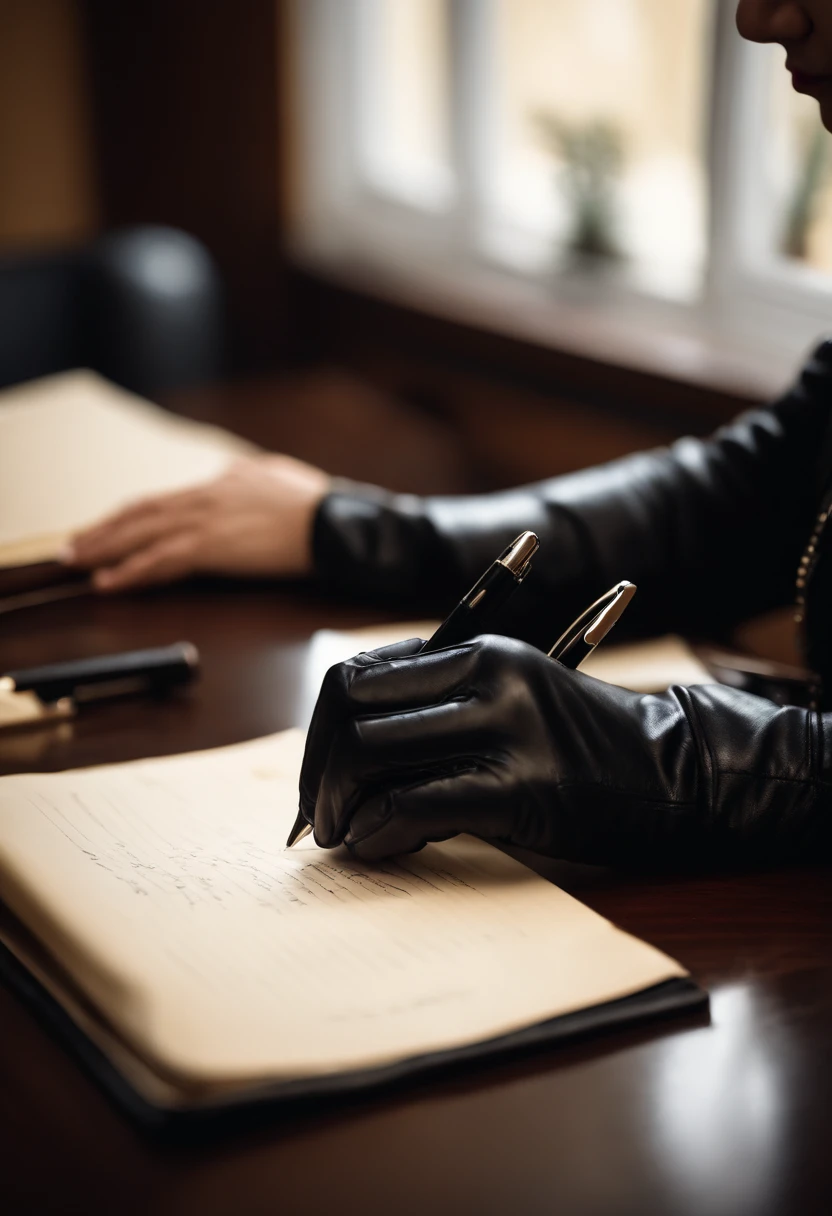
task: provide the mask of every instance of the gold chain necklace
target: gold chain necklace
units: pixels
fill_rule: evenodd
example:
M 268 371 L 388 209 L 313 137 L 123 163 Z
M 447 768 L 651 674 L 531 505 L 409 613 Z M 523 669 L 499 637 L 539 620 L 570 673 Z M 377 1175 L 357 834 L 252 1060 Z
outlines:
M 830 513 L 828 508 L 824 508 L 818 516 L 809 540 L 804 550 L 797 571 L 794 621 L 800 627 L 804 627 L 806 602 L 805 595 L 806 587 L 816 565 L 818 554 L 818 543 L 826 525 Z M 820 684 L 812 679 L 809 683 L 809 708 L 814 711 L 818 711 L 820 698 Z

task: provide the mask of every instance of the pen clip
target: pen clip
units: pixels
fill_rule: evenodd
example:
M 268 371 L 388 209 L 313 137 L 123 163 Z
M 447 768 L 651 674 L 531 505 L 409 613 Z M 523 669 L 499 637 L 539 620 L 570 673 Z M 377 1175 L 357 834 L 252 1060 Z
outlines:
M 584 640 L 586 644 L 595 647 L 603 640 L 620 618 L 636 592 L 636 586 L 631 583 L 619 584 L 619 590 L 615 599 L 604 609 L 598 615 L 584 634 Z
M 568 627 L 547 653 L 549 657 L 560 659 L 582 636 L 587 644 L 594 647 L 603 639 L 620 617 L 635 593 L 637 586 L 626 580 L 617 584 L 593 603 L 574 621 Z
M 590 628 L 600 613 L 615 601 L 622 587 L 630 584 L 624 583 L 619 583 L 595 601 L 571 623 L 555 642 L 548 652 L 549 657 L 557 658 L 569 648 L 586 630 Z

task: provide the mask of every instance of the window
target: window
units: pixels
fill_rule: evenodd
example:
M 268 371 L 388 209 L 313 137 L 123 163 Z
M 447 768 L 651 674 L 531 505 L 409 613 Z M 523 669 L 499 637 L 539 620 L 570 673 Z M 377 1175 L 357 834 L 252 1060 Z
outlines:
M 466 267 L 495 268 L 551 294 L 586 286 L 585 296 L 625 310 L 661 301 L 682 324 L 770 348 L 797 355 L 832 318 L 832 144 L 810 99 L 794 94 L 782 66 L 782 49 L 747 46 L 734 30 L 734 0 L 347 0 L 295 0 L 301 48 L 307 220 L 303 238 L 411 262 L 422 269 L 432 260 L 463 275 Z
M 817 104 L 812 99 L 794 92 L 782 68 L 782 53 L 771 56 L 770 114 L 769 125 L 774 137 L 768 142 L 767 169 L 770 195 L 774 203 L 773 214 L 772 251 L 775 257 L 785 258 L 832 277 L 832 141 L 819 120 Z
M 363 26 L 364 45 L 363 50 L 364 125 L 360 167 L 369 186 L 427 208 L 447 206 L 451 200 L 453 179 L 447 118 L 449 111 L 447 33 L 444 0 L 386 0 L 382 3 L 365 6 Z
M 491 184 L 495 214 L 533 250 L 533 264 L 596 253 L 627 260 L 640 281 L 684 295 L 696 290 L 702 272 L 706 221 L 703 123 L 709 25 L 707 0 L 528 0 L 499 0 L 496 9 L 496 47 L 494 69 L 497 103 L 497 137 Z

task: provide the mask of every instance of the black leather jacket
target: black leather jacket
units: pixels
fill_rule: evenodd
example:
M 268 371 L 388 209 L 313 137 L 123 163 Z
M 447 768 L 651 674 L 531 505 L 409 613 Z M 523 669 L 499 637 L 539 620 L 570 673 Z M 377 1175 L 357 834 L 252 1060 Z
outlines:
M 480 496 L 421 498 L 362 488 L 334 492 L 325 499 L 316 518 L 314 549 L 319 577 L 340 593 L 361 593 L 415 612 L 429 605 L 440 612 L 452 605 L 519 530 L 534 529 L 542 539 L 531 577 L 515 596 L 507 631 L 547 649 L 564 623 L 615 582 L 626 577 L 640 589 L 625 619 L 629 632 L 724 636 L 734 624 L 766 610 L 793 603 L 803 631 L 807 665 L 820 675 L 816 709 L 785 708 L 737 690 L 691 690 L 698 717 L 696 732 L 713 777 L 709 811 L 742 817 L 745 799 L 786 827 L 775 833 L 779 855 L 800 856 L 830 842 L 832 757 L 832 521 L 826 522 L 832 499 L 832 340 L 816 348 L 791 390 L 771 406 L 748 411 L 706 440 L 684 438 L 668 448 L 631 456 L 608 465 L 505 492 Z M 747 777 L 739 793 L 734 777 Z

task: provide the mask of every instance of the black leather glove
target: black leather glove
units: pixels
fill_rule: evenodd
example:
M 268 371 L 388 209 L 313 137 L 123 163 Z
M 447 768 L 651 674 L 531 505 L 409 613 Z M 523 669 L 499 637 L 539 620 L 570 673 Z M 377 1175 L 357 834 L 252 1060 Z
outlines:
M 676 687 L 661 695 L 637 695 L 567 669 L 531 646 L 505 637 L 484 635 L 453 648 L 420 655 L 418 640 L 361 655 L 328 671 L 311 724 L 301 776 L 301 808 L 322 847 L 345 843 L 366 861 L 408 851 L 465 832 L 571 860 L 642 865 L 813 859 L 830 856 L 830 777 L 824 766 L 824 719 L 808 710 L 777 706 L 761 698 L 722 686 Z

